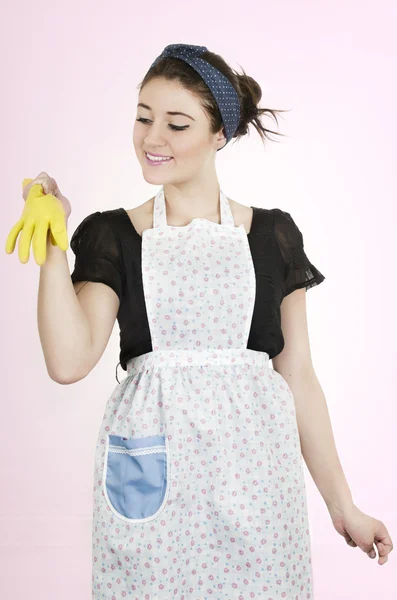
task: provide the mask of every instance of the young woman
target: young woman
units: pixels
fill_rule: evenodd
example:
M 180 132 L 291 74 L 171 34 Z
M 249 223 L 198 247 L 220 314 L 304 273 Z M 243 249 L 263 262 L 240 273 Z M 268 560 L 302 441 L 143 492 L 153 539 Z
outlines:
M 96 448 L 93 519 L 93 599 L 171 600 L 227 599 L 300 600 L 314 598 L 309 527 L 302 455 L 328 508 L 334 526 L 350 546 L 358 546 L 371 557 L 376 544 L 381 565 L 393 546 L 383 522 L 362 513 L 354 503 L 336 452 L 326 402 L 311 361 L 306 316 L 305 292 L 325 279 L 305 254 L 302 234 L 289 213 L 279 209 L 243 205 L 226 197 L 219 184 L 215 166 L 216 153 L 232 139 L 245 135 L 251 122 L 264 140 L 268 132 L 261 123 L 261 114 L 279 112 L 257 107 L 262 93 L 255 80 L 230 68 L 221 57 L 203 47 L 178 44 L 167 46 L 151 66 L 141 84 L 133 140 L 145 181 L 160 187 L 154 197 L 131 211 L 121 208 L 89 214 L 75 231 L 70 245 L 77 258 L 71 278 L 78 301 L 67 317 L 69 341 L 84 338 L 74 353 L 53 352 L 52 372 L 69 384 L 86 376 L 102 356 L 117 317 L 120 328 L 120 363 L 126 374 L 107 400 Z M 43 342 L 45 313 L 41 313 Z

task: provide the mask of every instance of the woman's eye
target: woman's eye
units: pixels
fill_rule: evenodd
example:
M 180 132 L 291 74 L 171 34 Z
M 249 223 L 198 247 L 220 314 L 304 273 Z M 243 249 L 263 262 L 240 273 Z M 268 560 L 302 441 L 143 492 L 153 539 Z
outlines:
M 186 129 L 190 126 L 189 125 L 183 126 L 177 126 L 170 124 L 169 123 L 169 126 L 172 130 L 181 131 Z M 139 118 L 136 120 L 143 123 L 147 123 L 151 121 L 149 119 Z
M 174 130 L 179 131 L 181 131 L 186 129 L 190 126 L 189 125 L 183 126 L 177 126 L 170 124 L 169 127 Z

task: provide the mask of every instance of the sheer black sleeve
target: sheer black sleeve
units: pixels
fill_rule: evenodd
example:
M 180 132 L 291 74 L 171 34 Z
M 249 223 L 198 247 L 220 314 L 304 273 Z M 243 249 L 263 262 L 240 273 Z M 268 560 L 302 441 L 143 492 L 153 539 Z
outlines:
M 274 233 L 285 264 L 284 279 L 284 297 L 288 295 L 296 289 L 303 288 L 307 290 L 316 285 L 320 284 L 326 277 L 311 263 L 306 254 L 304 248 L 303 236 L 290 214 L 280 209 L 274 209 Z
M 124 273 L 119 240 L 113 230 L 109 219 L 105 214 L 98 211 L 89 215 L 78 225 L 70 241 L 70 246 L 75 256 L 75 263 L 71 278 L 73 283 L 80 281 L 102 282 L 113 289 L 121 300 L 123 292 L 123 281 Z

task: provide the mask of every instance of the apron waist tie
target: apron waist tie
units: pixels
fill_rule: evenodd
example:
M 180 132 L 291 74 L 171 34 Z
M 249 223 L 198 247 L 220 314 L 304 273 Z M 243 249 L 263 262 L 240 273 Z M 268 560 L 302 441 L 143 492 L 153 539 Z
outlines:
M 187 367 L 195 365 L 203 366 L 244 364 L 262 367 L 266 370 L 269 366 L 269 356 L 266 352 L 243 348 L 234 348 L 217 350 L 215 349 L 205 349 L 201 350 L 193 349 L 180 350 L 174 348 L 170 349 L 159 349 L 146 353 L 134 358 L 127 362 L 127 370 L 128 376 L 133 376 L 140 372 L 150 368 L 173 367 Z

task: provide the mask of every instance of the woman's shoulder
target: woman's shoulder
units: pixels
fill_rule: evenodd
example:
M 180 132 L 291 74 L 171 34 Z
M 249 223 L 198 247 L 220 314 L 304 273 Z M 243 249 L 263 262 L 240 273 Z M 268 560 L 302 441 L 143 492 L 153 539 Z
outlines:
M 250 232 L 253 236 L 255 234 L 266 237 L 266 236 L 270 235 L 273 229 L 274 220 L 273 209 L 252 205 L 253 216 L 252 221 L 252 226 Z

